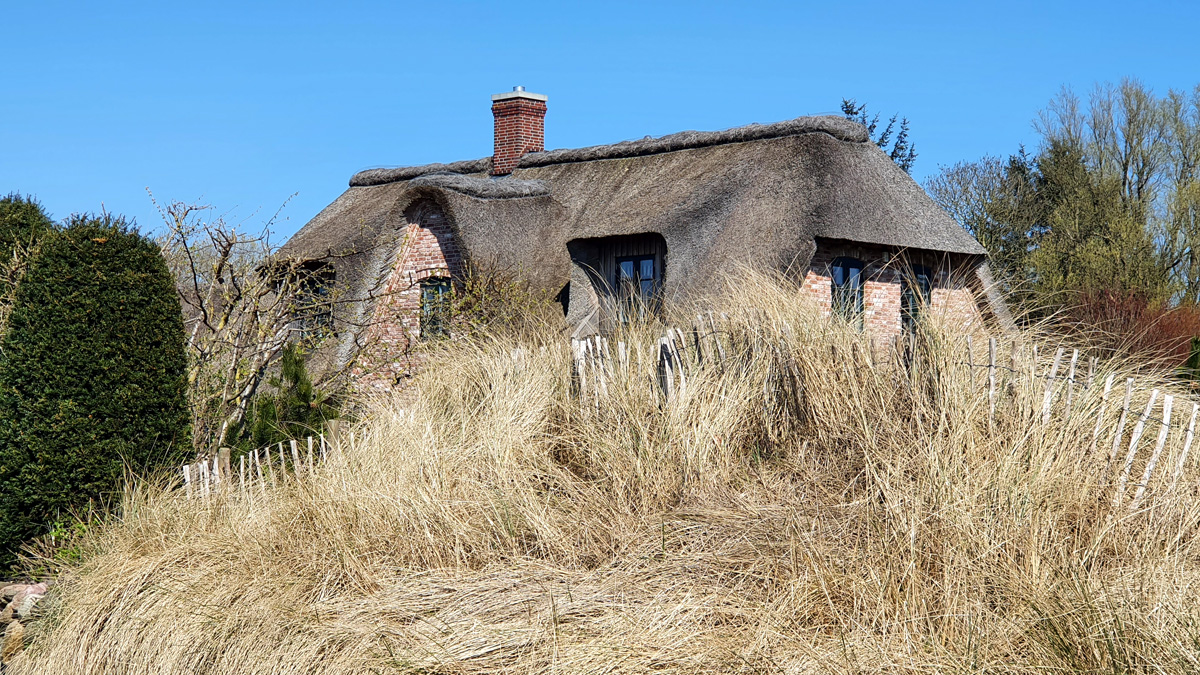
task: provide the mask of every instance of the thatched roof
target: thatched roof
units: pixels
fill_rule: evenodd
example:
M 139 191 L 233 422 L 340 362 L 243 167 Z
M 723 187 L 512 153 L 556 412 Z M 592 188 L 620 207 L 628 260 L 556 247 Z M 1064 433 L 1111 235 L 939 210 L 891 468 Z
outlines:
M 432 197 L 443 207 L 466 253 L 474 260 L 523 269 L 535 283 L 554 290 L 569 279 L 568 240 L 657 231 L 665 238 L 669 254 L 667 292 L 702 282 L 723 266 L 740 262 L 796 270 L 808 265 L 818 237 L 983 257 L 986 251 L 873 143 L 862 126 L 839 117 L 822 116 L 713 132 L 688 132 L 609 145 L 527 154 L 509 177 L 490 177 L 491 158 L 395 169 L 374 169 L 354 175 L 346 192 L 308 223 L 285 247 L 285 254 L 307 257 L 346 253 L 337 278 L 364 293 L 388 270 L 405 208 L 418 198 Z

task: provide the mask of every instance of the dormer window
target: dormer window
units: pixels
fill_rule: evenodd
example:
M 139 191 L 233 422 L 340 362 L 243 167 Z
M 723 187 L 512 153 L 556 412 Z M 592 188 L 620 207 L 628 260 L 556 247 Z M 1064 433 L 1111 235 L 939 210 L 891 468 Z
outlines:
M 298 276 L 295 288 L 294 325 L 302 341 L 313 343 L 333 334 L 332 296 L 335 278 L 335 272 L 331 266 L 323 263 L 310 263 L 304 265 L 296 272 Z
M 617 290 L 622 320 L 627 320 L 635 316 L 639 318 L 644 317 L 645 310 L 651 303 L 656 293 L 659 275 L 657 268 L 657 256 L 653 254 L 616 257 L 614 288 Z
M 420 282 L 420 335 L 422 340 L 431 340 L 449 336 L 451 312 L 451 295 L 452 291 L 451 282 L 448 277 L 428 277 Z

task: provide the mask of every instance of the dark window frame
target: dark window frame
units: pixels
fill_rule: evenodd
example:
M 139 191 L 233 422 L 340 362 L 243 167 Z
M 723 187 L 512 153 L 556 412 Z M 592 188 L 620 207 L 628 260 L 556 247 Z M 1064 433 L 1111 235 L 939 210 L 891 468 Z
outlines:
M 901 299 L 901 315 L 902 325 L 905 331 L 910 332 L 914 331 L 932 302 L 932 294 L 935 278 L 933 270 L 923 265 L 912 265 L 906 272 L 902 278 Z
M 450 277 L 444 276 L 429 276 L 419 281 L 420 295 L 420 336 L 422 340 L 431 340 L 449 337 L 450 333 L 450 314 L 453 286 Z
M 619 318 L 623 323 L 629 320 L 629 315 L 635 314 L 640 318 L 644 318 L 646 309 L 654 307 L 662 277 L 660 257 L 657 253 L 648 253 L 613 257 L 613 288 L 616 294 Z M 650 275 L 647 279 L 643 274 L 646 270 L 645 263 L 650 263 Z M 624 273 L 626 264 L 630 265 L 633 274 L 628 276 Z
M 294 300 L 293 321 L 294 328 L 298 332 L 300 340 L 308 342 L 317 342 L 330 335 L 335 335 L 332 303 L 331 297 L 336 281 L 336 273 L 332 266 L 327 264 L 307 264 L 301 266 L 297 274 L 302 276 L 296 283 Z
M 865 310 L 865 283 L 864 272 L 866 266 L 862 260 L 848 256 L 839 256 L 833 260 L 830 269 L 831 295 L 831 309 L 837 315 L 861 328 Z

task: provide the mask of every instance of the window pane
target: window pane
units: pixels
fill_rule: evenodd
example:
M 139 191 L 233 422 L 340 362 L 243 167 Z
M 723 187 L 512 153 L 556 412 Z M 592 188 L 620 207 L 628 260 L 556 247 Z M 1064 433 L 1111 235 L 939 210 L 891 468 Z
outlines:
M 633 261 L 622 261 L 620 264 L 620 275 L 622 279 L 632 279 L 634 274 L 634 265 Z
M 653 294 L 653 280 L 644 280 L 640 282 L 642 295 L 649 296 Z
M 420 286 L 421 298 L 420 334 L 423 339 L 427 339 L 445 336 L 449 334 L 450 291 L 450 279 L 438 277 L 431 277 L 422 281 Z
M 654 268 L 654 260 L 652 257 L 643 259 L 640 262 L 640 277 L 642 280 L 655 279 Z

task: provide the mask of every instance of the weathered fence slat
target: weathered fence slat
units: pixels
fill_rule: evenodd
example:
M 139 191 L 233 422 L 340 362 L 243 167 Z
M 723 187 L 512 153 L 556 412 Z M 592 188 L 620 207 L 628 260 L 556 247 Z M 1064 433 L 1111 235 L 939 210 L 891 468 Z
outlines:
M 191 473 L 191 466 L 186 464 L 182 466 L 186 495 L 188 499 L 193 499 L 193 493 Z
M 1110 373 L 1106 379 L 1101 401 L 1097 415 L 1096 423 L 1093 431 L 1092 440 L 1089 449 L 1088 456 L 1093 456 L 1096 450 L 1105 414 L 1110 393 L 1115 375 L 1114 373 Z
M 1169 493 L 1174 490 L 1177 485 L 1183 471 L 1194 436 L 1195 425 L 1198 411 L 1200 411 L 1200 404 L 1193 403 L 1191 416 L 1188 425 L 1184 443 L 1181 453 L 1173 473 L 1171 483 L 1167 491 Z
M 1160 432 L 1157 438 L 1155 449 L 1147 463 L 1139 484 L 1130 505 L 1130 510 L 1135 510 L 1146 492 L 1146 488 L 1164 448 L 1169 429 L 1173 400 L 1173 395 L 1164 395 L 1163 408 Z
M 1074 349 L 1070 363 L 1067 379 L 1067 392 L 1066 396 L 1064 418 L 1069 419 L 1072 409 L 1073 391 L 1076 374 L 1076 369 L 1079 353 L 1079 349 Z
M 264 477 L 261 461 L 259 455 L 259 450 L 255 448 L 253 455 L 253 461 L 256 468 L 258 481 L 262 495 L 265 496 L 266 484 Z
M 967 370 L 972 391 L 974 390 L 975 382 L 975 378 L 973 356 L 973 351 L 972 336 L 968 334 L 966 337 L 966 360 Z
M 995 338 L 989 338 L 988 392 L 989 410 L 989 427 L 994 421 L 996 390 L 996 352 L 997 344 Z
M 1102 483 L 1106 484 L 1121 445 L 1124 427 L 1128 418 L 1134 379 L 1135 378 L 1129 377 L 1126 382 L 1126 386 L 1124 400 L 1121 413 L 1115 430 L 1111 449 L 1108 460 L 1106 464 Z
M 1009 385 L 1009 392 L 1011 396 L 1015 396 L 1017 391 L 1017 383 L 1019 360 L 1019 345 L 1017 341 L 1013 340 L 1010 347 L 1010 362 Z
M 1065 350 L 1062 347 L 1058 348 L 1050 371 L 1046 381 L 1042 409 L 1042 420 L 1043 424 L 1048 423 L 1053 400 L 1055 379 Z
M 1150 415 L 1157 400 L 1159 390 L 1154 388 L 1144 411 L 1136 423 L 1130 439 L 1129 448 L 1118 478 L 1117 488 L 1114 493 L 1113 504 L 1114 508 L 1118 506 L 1125 493 L 1129 478 L 1138 448 L 1139 443 L 1144 431 L 1146 422 Z

